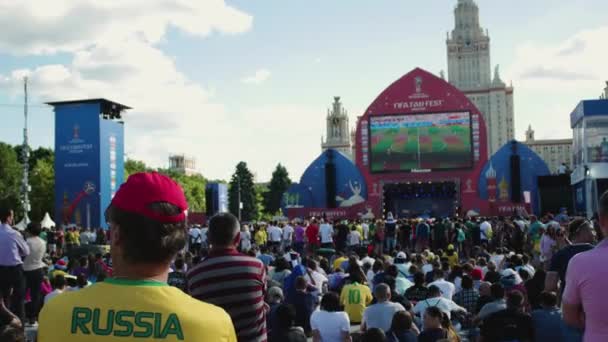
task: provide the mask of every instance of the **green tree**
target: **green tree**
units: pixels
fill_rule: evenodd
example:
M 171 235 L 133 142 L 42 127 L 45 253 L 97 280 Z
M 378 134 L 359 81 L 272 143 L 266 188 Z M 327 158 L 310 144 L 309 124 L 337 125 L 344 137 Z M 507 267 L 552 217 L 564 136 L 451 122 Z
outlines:
M 205 211 L 205 193 L 206 181 L 204 177 L 200 175 L 193 175 L 189 176 L 183 175 L 179 175 L 173 178 L 181 185 L 183 189 L 188 202 L 190 212 L 200 212 Z
M 268 192 L 265 193 L 264 200 L 264 205 L 265 213 L 270 214 L 274 214 L 278 212 L 281 207 L 281 202 L 284 194 L 288 189 L 292 182 L 291 181 L 287 169 L 279 163 L 276 167 L 272 174 L 271 180 L 268 186 Z
M 0 206 L 9 207 L 19 213 L 21 209 L 20 192 L 20 184 L 22 173 L 21 165 L 18 161 L 17 153 L 15 152 L 14 148 L 7 144 L 0 142 Z
M 131 175 L 135 173 L 148 171 L 150 170 L 144 162 L 136 160 L 131 159 L 127 159 L 124 164 L 125 180 Z
M 32 171 L 37 164 L 38 160 L 43 159 L 54 158 L 54 152 L 51 148 L 40 147 L 36 149 L 32 149 L 31 146 L 29 149 L 30 153 L 28 158 L 29 170 Z M 12 148 L 15 150 L 19 162 L 22 163 L 22 155 L 23 145 L 17 145 Z
M 31 208 L 30 217 L 32 221 L 39 222 L 43 217 L 46 212 L 54 216 L 54 186 L 55 182 L 54 165 L 54 158 L 52 154 L 37 160 L 36 164 L 30 174 L 30 181 L 31 189 L 30 196 Z
M 241 211 L 241 219 L 244 221 L 249 221 L 258 219 L 260 214 L 259 209 L 258 195 L 255 188 L 253 175 L 248 168 L 246 162 L 239 162 L 229 184 L 229 211 L 238 217 L 239 209 L 239 192 L 243 208 Z

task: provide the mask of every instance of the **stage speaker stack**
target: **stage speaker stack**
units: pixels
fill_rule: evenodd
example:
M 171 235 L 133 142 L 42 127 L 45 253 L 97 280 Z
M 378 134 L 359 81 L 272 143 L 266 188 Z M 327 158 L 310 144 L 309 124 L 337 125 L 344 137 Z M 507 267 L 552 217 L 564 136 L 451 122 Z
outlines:
M 520 203 L 522 195 L 521 190 L 521 185 L 520 162 L 520 155 L 511 155 L 510 160 L 511 185 L 511 201 L 514 203 Z
M 325 172 L 326 200 L 328 208 L 337 208 L 336 199 L 336 169 L 334 161 L 334 153 L 332 150 L 328 150 L 327 156 L 328 156 L 327 162 L 325 164 Z

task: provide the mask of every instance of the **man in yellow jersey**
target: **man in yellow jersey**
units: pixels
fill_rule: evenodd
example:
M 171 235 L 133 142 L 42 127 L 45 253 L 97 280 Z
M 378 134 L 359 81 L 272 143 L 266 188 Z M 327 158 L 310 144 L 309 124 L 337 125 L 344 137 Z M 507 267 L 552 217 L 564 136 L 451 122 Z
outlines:
M 185 247 L 188 235 L 185 225 L 186 200 L 180 186 L 168 177 L 157 173 L 139 173 L 130 176 L 127 182 L 121 186 L 106 211 L 106 217 L 111 234 L 111 250 L 114 277 L 80 290 L 59 295 L 47 303 L 40 314 L 39 323 L 38 342 L 171 341 L 201 341 L 236 342 L 236 336 L 230 317 L 223 309 L 191 298 L 180 290 L 166 284 L 170 263 L 177 253 Z
M 351 283 L 343 287 L 340 297 L 340 303 L 344 306 L 344 310 L 348 315 L 351 323 L 355 323 L 356 324 L 361 323 L 364 310 L 371 302 L 373 298 L 370 290 L 368 286 L 364 284 L 364 279 L 360 279 L 359 275 L 355 273 L 350 275 Z

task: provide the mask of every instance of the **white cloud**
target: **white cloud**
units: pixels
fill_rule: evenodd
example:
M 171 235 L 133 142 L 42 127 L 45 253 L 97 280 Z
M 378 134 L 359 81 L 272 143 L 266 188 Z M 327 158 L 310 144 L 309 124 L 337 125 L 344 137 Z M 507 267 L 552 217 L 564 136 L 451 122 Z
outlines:
M 262 83 L 266 81 L 270 78 L 271 74 L 270 70 L 264 69 L 260 69 L 256 71 L 254 75 L 249 76 L 242 79 L 241 82 L 245 84 L 253 84 L 257 85 Z
M 608 64 L 605 56 L 608 56 L 608 45 L 605 40 L 608 35 L 608 26 L 580 31 L 561 41 L 550 43 L 543 41 L 527 41 L 516 48 L 516 58 L 507 70 L 505 80 L 513 80 L 515 89 L 515 121 L 518 138 L 522 138 L 529 123 L 535 129 L 537 138 L 563 138 L 572 137 L 572 131 L 569 124 L 569 115 L 580 100 L 597 98 L 601 92 L 608 74 Z
M 0 49 L 10 53 L 37 54 L 78 51 L 97 44 L 112 44 L 125 38 L 136 36 L 152 44 L 159 42 L 164 36 L 167 28 L 171 26 L 193 35 L 203 37 L 214 31 L 231 34 L 244 32 L 250 29 L 253 20 L 252 16 L 225 4 L 224 0 L 180 0 L 174 1 L 152 0 L 106 0 L 102 1 L 90 0 L 61 0 L 47 1 L 25 0 L 18 1 L 0 0 L 0 21 L 2 25 L 2 35 L 0 35 Z

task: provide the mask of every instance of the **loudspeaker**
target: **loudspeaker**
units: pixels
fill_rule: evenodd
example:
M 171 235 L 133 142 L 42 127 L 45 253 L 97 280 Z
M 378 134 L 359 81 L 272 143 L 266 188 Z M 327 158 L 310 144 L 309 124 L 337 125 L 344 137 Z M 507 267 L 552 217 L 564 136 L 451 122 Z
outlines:
M 511 188 L 510 186 L 511 194 L 511 201 L 514 203 L 520 203 L 522 195 L 521 190 L 521 185 L 520 162 L 520 155 L 511 155 L 510 160 Z
M 328 153 L 328 159 L 325 165 L 325 170 L 326 200 L 328 208 L 337 208 L 336 199 L 336 193 L 337 195 L 336 186 L 336 169 L 335 165 L 333 161 L 333 151 L 329 150 Z

